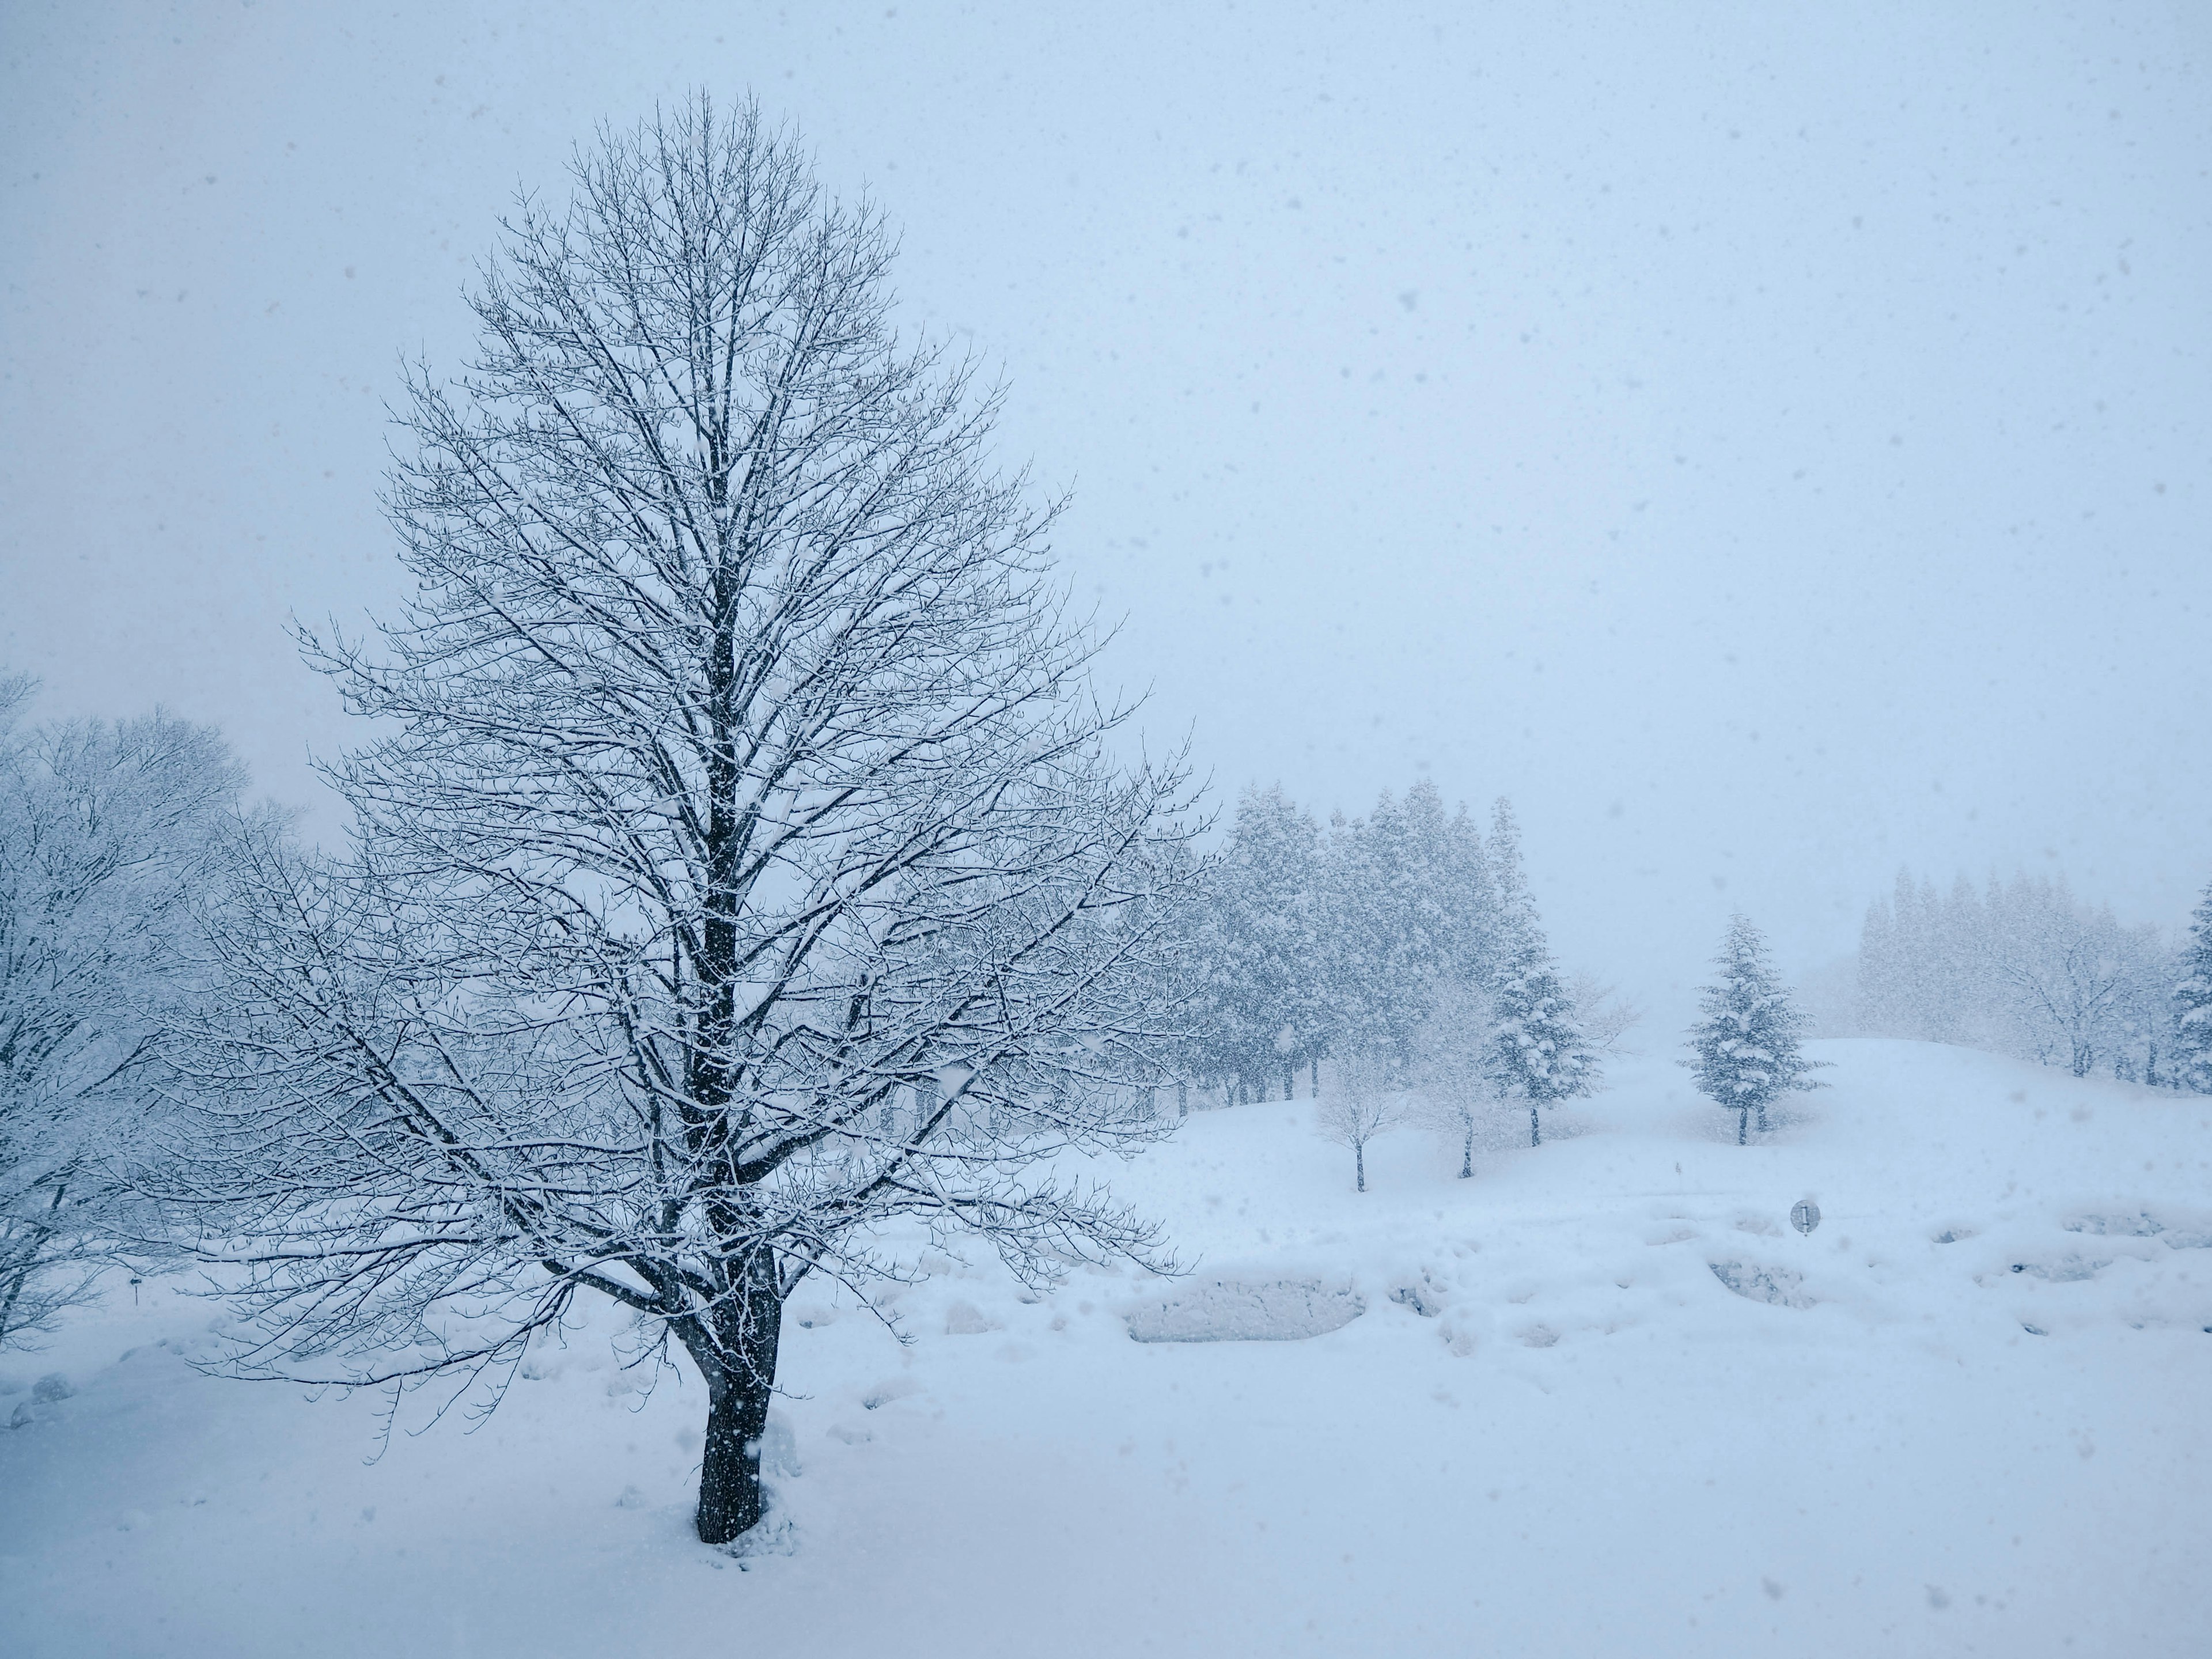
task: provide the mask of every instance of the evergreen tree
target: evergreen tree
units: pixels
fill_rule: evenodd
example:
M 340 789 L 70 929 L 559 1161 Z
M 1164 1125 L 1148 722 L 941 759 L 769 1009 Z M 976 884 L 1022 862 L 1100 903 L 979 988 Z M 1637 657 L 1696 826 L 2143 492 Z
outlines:
M 1532 1146 L 1540 1143 L 1540 1108 L 1557 1101 L 1589 1093 L 1600 1078 L 1597 1066 L 1544 934 L 1521 866 L 1518 827 L 1509 802 L 1501 798 L 1495 808 L 1488 857 L 1496 883 L 1496 941 L 1489 990 L 1494 1018 L 1491 1077 L 1498 1091 L 1528 1103 Z
M 1367 819 L 1334 818 L 1323 855 L 1323 927 L 1328 971 L 1326 989 L 1333 1039 L 1378 1051 L 1396 1079 L 1407 1079 L 1417 1058 L 1419 1034 L 1441 986 L 1483 981 L 1495 948 L 1495 905 L 1486 855 L 1464 808 L 1449 816 L 1434 784 L 1423 780 L 1400 801 L 1385 791 Z
M 1277 787 L 1248 787 L 1242 794 L 1202 945 L 1206 959 L 1208 1033 L 1203 1069 L 1264 1094 L 1266 1083 L 1324 1050 L 1328 1005 L 1317 976 L 1316 908 L 1320 855 L 1318 826 Z
M 2182 973 L 2172 994 L 2176 1021 L 2173 1073 L 2180 1085 L 2203 1093 L 2212 1093 L 2212 884 L 2209 884 L 2195 911 L 2181 962 Z
M 1695 1058 L 1680 1062 L 1694 1070 L 1698 1090 L 1722 1108 L 1739 1113 L 1739 1145 L 1745 1144 L 1753 1113 L 1762 1133 L 1768 1128 L 1767 1107 L 1780 1093 L 1820 1087 L 1807 1074 L 1826 1063 L 1804 1060 L 1798 1042 L 1806 1018 L 1793 1005 L 1774 971 L 1763 936 L 1745 916 L 1734 915 L 1717 965 L 1717 981 L 1702 989 L 1701 1015 L 1689 1035 Z

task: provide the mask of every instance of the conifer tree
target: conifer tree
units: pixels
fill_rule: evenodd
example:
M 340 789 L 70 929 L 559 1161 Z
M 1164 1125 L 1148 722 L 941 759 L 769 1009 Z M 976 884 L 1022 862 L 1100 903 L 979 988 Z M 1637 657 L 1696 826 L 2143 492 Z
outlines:
M 1205 1069 L 1263 1091 L 1269 1077 L 1284 1076 L 1325 1048 L 1328 1006 L 1316 978 L 1316 906 L 1319 856 L 1318 826 L 1275 786 L 1264 790 L 1250 786 L 1243 792 L 1204 939 L 1209 1035 Z
M 1518 829 L 1510 803 L 1502 799 L 1495 805 L 1489 858 L 1497 884 L 1497 939 L 1490 992 L 1495 1026 L 1492 1051 L 1492 1079 L 1500 1092 L 1524 1100 L 1528 1106 L 1532 1146 L 1540 1144 L 1540 1108 L 1560 1100 L 1589 1093 L 1598 1080 L 1598 1068 L 1543 932 L 1521 866 Z
M 2182 974 L 2172 994 L 2176 1012 L 2174 1071 L 2180 1085 L 2203 1093 L 2212 1093 L 2212 884 L 2209 884 L 2195 910 L 2181 961 Z
M 1734 915 L 1717 964 L 1717 980 L 1702 989 L 1701 1018 L 1689 1034 L 1695 1058 L 1680 1062 L 1694 1070 L 1698 1089 L 1722 1108 L 1739 1114 L 1739 1145 L 1745 1144 L 1753 1113 L 1761 1133 L 1768 1130 L 1767 1105 L 1783 1092 L 1820 1087 L 1808 1074 L 1826 1063 L 1805 1060 L 1799 1050 L 1799 1038 L 1806 1022 L 1774 972 L 1763 935 L 1745 916 Z

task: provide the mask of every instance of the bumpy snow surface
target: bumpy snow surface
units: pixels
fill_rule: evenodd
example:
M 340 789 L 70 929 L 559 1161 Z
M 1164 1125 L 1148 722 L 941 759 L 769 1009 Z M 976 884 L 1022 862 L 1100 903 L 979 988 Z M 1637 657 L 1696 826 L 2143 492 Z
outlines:
M 822 1656 L 1264 1655 L 2203 1655 L 2212 1637 L 2212 1100 L 2154 1093 L 1931 1046 L 1816 1044 L 1834 1083 L 1752 1147 L 1662 1060 L 1628 1063 L 1539 1151 L 1498 1144 L 1459 1182 L 1456 1155 L 1404 1131 L 1369 1149 L 1370 1194 L 1352 1193 L 1349 1156 L 1313 1136 L 1304 1101 L 1204 1114 L 1115 1183 L 1170 1224 L 1194 1272 L 1176 1283 L 1091 1273 L 1029 1302 L 994 1268 L 948 1264 L 900 1304 L 907 1348 L 848 1306 L 804 1294 L 787 1329 L 788 1399 L 769 1446 L 783 1516 L 770 1544 L 742 1560 L 696 1545 L 686 1528 L 703 1403 L 696 1380 L 619 1370 L 598 1328 L 535 1355 L 489 1424 L 422 1425 L 415 1406 L 376 1462 L 377 1402 L 198 1376 L 216 1310 L 152 1284 L 72 1326 L 48 1352 L 1 1366 L 0 1651 L 10 1655 L 594 1655 L 678 1651 Z M 1809 1238 L 1786 1223 L 1807 1195 L 1825 1218 Z

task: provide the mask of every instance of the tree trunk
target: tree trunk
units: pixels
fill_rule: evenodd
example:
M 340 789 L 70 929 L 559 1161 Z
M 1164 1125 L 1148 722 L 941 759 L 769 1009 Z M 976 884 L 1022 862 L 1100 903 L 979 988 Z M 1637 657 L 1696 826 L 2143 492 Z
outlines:
M 1286 1062 L 1285 1073 L 1285 1101 L 1288 1102 L 1295 1099 L 1295 1062 Z
M 1463 1146 L 1462 1168 L 1460 1173 L 1460 1178 L 1472 1178 L 1472 1152 L 1474 1131 L 1473 1123 L 1470 1120 L 1467 1124 Z
M 1354 1142 L 1356 1166 L 1356 1190 L 1363 1194 L 1365 1191 L 1364 1161 L 1364 1142 Z
M 760 1477 L 761 1449 L 778 1360 L 781 1307 L 772 1253 L 763 1251 L 748 1264 L 731 1300 L 712 1316 L 716 1340 L 713 1358 L 705 1361 L 709 1403 L 696 1520 L 698 1538 L 711 1546 L 731 1542 L 759 1522 L 766 1504 Z
M 3 1300 L 0 1300 L 0 1340 L 4 1340 L 9 1330 L 9 1322 L 34 1268 L 38 1266 L 39 1252 L 53 1231 L 51 1227 L 34 1224 L 30 1230 L 20 1259 L 21 1266 L 13 1276 Z M 47 1214 L 57 1212 L 70 1183 L 66 1177 L 57 1184 Z
M 1747 1128 L 1749 1112 L 1748 1108 L 1740 1108 L 1739 1136 L 1739 1146 L 1747 1145 Z
M 1757 1108 L 1758 1127 L 1762 1133 L 1768 1133 L 1770 1127 L 1765 1103 L 1761 1100 Z
M 1177 1111 L 1179 1120 L 1188 1116 L 1188 1085 L 1187 1079 L 1178 1079 L 1176 1085 Z
M 1539 1112 L 1540 1109 L 1539 1103 L 1533 1097 L 1528 1101 L 1531 1127 L 1531 1146 L 1540 1146 L 1540 1129 Z
M 1310 1058 L 1310 1093 L 1311 1097 L 1319 1098 L 1318 1073 L 1318 1057 L 1317 1054 Z

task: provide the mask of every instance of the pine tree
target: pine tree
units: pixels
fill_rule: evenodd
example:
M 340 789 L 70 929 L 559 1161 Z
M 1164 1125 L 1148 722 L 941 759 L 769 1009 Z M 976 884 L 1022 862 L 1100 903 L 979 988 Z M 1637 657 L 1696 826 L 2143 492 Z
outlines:
M 2179 1084 L 2199 1092 L 2212 1093 L 2212 884 L 2209 884 L 2195 910 L 2187 943 L 2182 953 L 2182 975 L 2172 994 L 2177 1014 L 2173 1072 Z
M 1597 1066 L 1545 937 L 1521 866 L 1518 827 L 1509 802 L 1502 799 L 1496 804 L 1489 854 L 1497 888 L 1497 940 L 1490 993 L 1495 1021 L 1491 1079 L 1500 1092 L 1524 1100 L 1528 1106 L 1532 1146 L 1540 1144 L 1540 1108 L 1560 1100 L 1589 1093 L 1599 1079 Z
M 1203 1069 L 1263 1091 L 1268 1078 L 1288 1075 L 1300 1060 L 1319 1054 L 1326 1045 L 1326 1004 L 1316 979 L 1316 908 L 1320 870 L 1317 826 L 1277 787 L 1247 787 L 1239 799 L 1237 820 L 1218 879 L 1218 899 L 1205 927 L 1209 1035 Z
M 1781 1093 L 1822 1086 L 1807 1075 L 1826 1063 L 1805 1060 L 1799 1050 L 1799 1037 L 1806 1022 L 1775 974 L 1763 935 L 1741 913 L 1733 916 L 1717 966 L 1717 982 L 1702 988 L 1701 1018 L 1692 1029 L 1689 1040 L 1696 1058 L 1680 1062 L 1694 1070 L 1698 1089 L 1721 1108 L 1739 1113 L 1739 1145 L 1746 1143 L 1751 1115 L 1756 1114 L 1760 1132 L 1768 1130 L 1767 1105 Z

